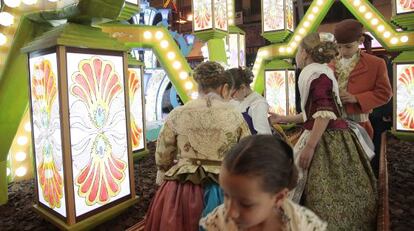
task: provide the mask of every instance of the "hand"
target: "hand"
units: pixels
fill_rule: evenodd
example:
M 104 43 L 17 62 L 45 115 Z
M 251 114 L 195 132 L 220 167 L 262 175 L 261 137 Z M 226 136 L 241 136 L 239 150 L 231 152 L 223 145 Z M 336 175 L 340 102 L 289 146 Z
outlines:
M 301 151 L 299 159 L 299 166 L 304 169 L 308 169 L 312 160 L 314 153 L 314 148 L 308 145 L 305 145 L 304 149 Z
M 269 120 L 271 124 L 279 123 L 283 123 L 284 121 L 284 116 L 271 112 L 269 112 Z
M 357 98 L 353 95 L 346 91 L 341 91 L 340 94 L 340 98 L 342 103 L 356 103 L 358 102 Z

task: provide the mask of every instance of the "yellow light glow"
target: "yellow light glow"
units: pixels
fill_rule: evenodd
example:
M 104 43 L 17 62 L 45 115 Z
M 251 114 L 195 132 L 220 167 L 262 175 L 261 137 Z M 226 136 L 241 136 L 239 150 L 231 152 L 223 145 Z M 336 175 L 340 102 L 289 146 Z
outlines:
M 50 2 L 57 2 L 59 0 L 47 0 Z
M 398 42 L 398 38 L 394 37 L 391 39 L 391 43 L 393 44 L 397 44 Z
M 408 42 L 409 39 L 408 36 L 402 36 L 400 39 L 400 41 L 404 43 Z
M 21 151 L 20 151 L 16 153 L 14 158 L 16 159 L 14 160 L 21 162 L 19 161 L 24 161 L 26 159 L 27 155 L 25 152 Z
M 295 39 L 295 41 L 299 42 L 301 40 L 301 36 L 297 35 L 296 35 L 294 39 Z
M 318 0 L 317 3 L 317 5 L 321 5 L 325 2 L 322 0 Z
M 28 140 L 29 139 L 25 136 L 19 136 L 17 140 L 17 142 L 19 145 L 23 145 L 22 146 L 27 144 Z
M 152 33 L 150 31 L 146 31 L 143 33 L 144 39 L 151 39 L 152 37 Z
M 303 35 L 304 33 L 305 35 L 306 30 L 304 28 L 300 28 L 299 31 L 299 33 Z
M 3 2 L 8 6 L 12 8 L 18 7 L 20 4 L 21 3 L 20 0 L 4 0 Z
M 279 52 L 285 52 L 285 48 L 284 47 L 280 47 L 279 50 Z
M 0 46 L 4 45 L 4 43 L 5 45 L 7 41 L 7 37 L 2 33 L 0 33 Z
M 7 176 L 10 176 L 11 171 L 10 168 L 7 168 Z
M 173 60 L 176 56 L 174 52 L 171 51 L 167 53 L 167 57 L 169 60 Z
M 188 80 L 185 84 L 185 89 L 189 90 L 193 88 L 193 83 L 189 81 Z
M 27 5 L 33 5 L 37 3 L 37 0 L 23 0 L 23 3 Z
M 378 31 L 380 32 L 384 31 L 385 27 L 383 25 L 379 25 L 377 28 Z
M 383 34 L 385 38 L 386 38 L 390 37 L 391 33 L 387 31 Z
M 377 18 L 373 18 L 371 21 L 372 26 L 373 25 L 377 25 L 379 21 L 378 20 Z
M 365 6 L 361 6 L 360 8 L 359 6 L 359 11 L 362 13 L 366 11 L 366 7 Z
M 312 10 L 313 13 L 318 13 L 319 9 L 316 5 Z
M 16 169 L 15 174 L 16 176 L 21 177 L 25 175 L 27 173 L 27 169 L 24 167 L 20 167 Z
M 263 58 L 268 56 L 269 54 L 268 50 L 262 50 L 264 51 L 260 51 L 258 54 L 258 56 Z
M 370 19 L 372 17 L 372 13 L 371 12 L 367 12 L 365 15 L 366 20 L 367 19 Z
M 308 17 L 309 20 L 313 20 L 315 18 L 314 14 L 309 14 Z
M 361 2 L 359 1 L 361 0 L 354 0 L 353 2 L 354 6 L 359 6 Z
M 297 43 L 293 41 L 294 42 L 291 42 L 290 46 L 293 48 L 297 46 Z
M 160 44 L 161 48 L 165 48 L 164 49 L 168 47 L 169 45 L 168 41 L 166 40 L 162 40 Z
M 305 21 L 303 25 L 303 26 L 307 28 L 308 27 L 310 26 L 310 22 L 309 21 Z
M 291 53 L 292 52 L 292 48 L 290 47 L 289 47 L 286 49 L 288 53 Z
M 179 78 L 182 80 L 184 80 L 188 78 L 188 73 L 184 71 L 182 71 L 181 73 L 180 71 Z
M 179 61 L 175 61 L 173 64 L 173 68 L 177 70 L 181 68 L 182 65 L 181 64 Z
M 31 126 L 30 122 L 26 122 L 24 126 L 25 131 L 30 132 L 31 132 Z
M 155 38 L 159 40 L 163 38 L 164 34 L 162 31 L 157 31 L 155 34 Z
M 14 16 L 7 12 L 1 12 L 0 15 L 0 25 L 8 27 L 9 26 L 11 26 L 14 22 Z
M 230 25 L 233 25 L 234 24 L 234 20 L 233 19 L 229 19 L 228 21 Z

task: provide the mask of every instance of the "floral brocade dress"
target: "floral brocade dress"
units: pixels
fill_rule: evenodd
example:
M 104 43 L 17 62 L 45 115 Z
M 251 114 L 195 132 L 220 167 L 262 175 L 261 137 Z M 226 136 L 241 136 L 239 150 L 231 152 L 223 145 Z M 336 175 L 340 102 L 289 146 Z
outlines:
M 299 180 L 298 185 L 304 184 L 303 199 L 304 205 L 328 223 L 328 230 L 374 230 L 376 226 L 377 200 L 376 181 L 366 154 L 353 131 L 349 129 L 346 121 L 340 118 L 340 110 L 333 89 L 333 81 L 323 73 L 317 78 L 311 81 L 305 106 L 305 111 L 307 119 L 304 124 L 305 130 L 295 147 L 295 154 L 300 153 L 306 143 L 314 124 L 315 118 L 319 117 L 331 119 L 315 150 L 312 161 L 304 181 Z
M 218 95 L 211 93 L 190 102 L 179 108 L 173 110 L 168 116 L 158 138 L 155 156 L 158 169 L 157 178 L 163 178 L 163 182 L 155 195 L 147 213 L 144 230 L 193 231 L 199 230 L 199 220 L 223 202 L 224 198 L 221 190 L 218 185 L 218 176 L 222 160 L 227 151 L 242 138 L 250 135 L 249 129 L 242 116 L 236 109 L 227 102 L 222 101 Z

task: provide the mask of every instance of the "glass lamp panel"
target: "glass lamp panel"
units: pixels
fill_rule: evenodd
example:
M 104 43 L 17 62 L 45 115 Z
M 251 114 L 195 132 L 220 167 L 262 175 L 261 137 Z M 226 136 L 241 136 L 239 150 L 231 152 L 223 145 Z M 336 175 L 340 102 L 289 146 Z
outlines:
M 287 107 L 286 80 L 286 71 L 265 71 L 265 97 L 270 107 L 269 111 L 279 114 L 283 115 L 287 115 Z
M 414 12 L 414 4 L 413 0 L 394 0 L 395 2 L 396 15 L 397 14 L 402 14 Z
M 212 0 L 193 0 L 193 14 L 194 12 L 193 27 L 194 31 L 200 31 L 213 28 L 213 19 L 212 4 Z
M 214 2 L 214 26 L 215 28 L 220 30 L 227 31 L 228 29 L 228 23 L 227 4 L 227 0 L 213 0 Z
M 396 78 L 396 91 L 395 95 L 396 99 L 396 119 L 396 129 L 403 131 L 414 131 L 414 64 L 396 64 Z
M 135 151 L 141 150 L 145 147 L 144 140 L 144 125 L 143 111 L 142 88 L 142 75 L 141 68 L 132 68 L 128 68 L 129 88 L 129 99 L 130 107 L 131 115 L 130 113 L 131 130 L 132 150 Z
M 59 82 L 57 63 L 57 57 L 55 52 L 52 53 L 29 58 L 30 81 L 32 116 L 33 128 L 34 154 L 36 162 L 35 171 L 37 178 L 38 199 L 41 204 L 66 217 L 64 174 L 61 131 L 61 124 L 59 98 Z
M 263 13 L 262 11 L 263 19 L 263 32 L 269 32 L 273 31 L 282 30 L 284 29 L 284 23 L 285 13 L 283 0 L 263 0 L 263 7 L 262 5 Z

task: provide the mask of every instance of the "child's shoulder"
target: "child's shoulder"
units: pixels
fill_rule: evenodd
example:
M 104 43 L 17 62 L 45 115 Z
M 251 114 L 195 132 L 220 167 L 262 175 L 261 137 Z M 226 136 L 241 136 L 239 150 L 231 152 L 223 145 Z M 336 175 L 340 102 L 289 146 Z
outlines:
M 283 206 L 283 210 L 284 209 L 287 216 L 289 217 L 291 230 L 306 230 L 325 231 L 327 228 L 327 223 L 319 218 L 314 212 L 307 208 L 299 205 L 290 200 L 286 200 Z
M 226 218 L 224 204 L 221 205 L 217 207 L 205 217 L 201 219 L 199 223 L 201 227 L 202 227 L 207 231 L 224 231 L 222 230 L 231 231 L 237 231 L 237 229 L 233 222 L 231 222 L 231 220 Z

